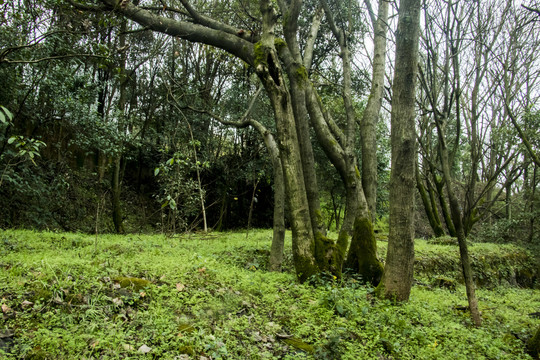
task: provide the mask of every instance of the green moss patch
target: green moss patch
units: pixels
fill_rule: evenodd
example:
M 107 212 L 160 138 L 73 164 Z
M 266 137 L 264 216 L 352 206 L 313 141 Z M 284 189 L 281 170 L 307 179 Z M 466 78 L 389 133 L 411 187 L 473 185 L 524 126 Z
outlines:
M 292 337 L 291 338 L 287 338 L 283 339 L 283 342 L 295 348 L 311 354 L 314 353 L 314 347 L 298 338 Z
M 119 284 L 121 288 L 134 289 L 132 290 L 138 291 L 143 289 L 151 285 L 152 283 L 148 280 L 139 278 L 131 277 L 127 277 L 117 276 L 112 279 L 114 282 Z

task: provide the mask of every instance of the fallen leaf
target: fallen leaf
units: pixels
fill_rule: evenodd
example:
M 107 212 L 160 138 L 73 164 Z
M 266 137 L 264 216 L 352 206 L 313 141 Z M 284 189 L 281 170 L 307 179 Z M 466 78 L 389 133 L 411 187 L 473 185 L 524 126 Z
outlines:
M 185 289 L 185 285 L 181 283 L 177 283 L 176 286 L 177 291 L 180 292 L 184 290 Z
M 134 346 L 133 346 L 129 344 L 123 344 L 122 346 L 124 350 L 128 351 L 132 351 L 134 350 Z
M 22 307 L 25 308 L 32 306 L 34 303 L 27 300 L 24 300 L 21 304 Z
M 141 297 L 145 297 L 146 296 L 146 292 L 142 291 L 141 290 L 140 295 Z
M 204 273 L 206 271 L 206 267 L 201 267 L 203 268 L 198 269 L 199 273 Z
M 9 312 L 10 310 L 11 312 L 11 308 L 9 308 L 6 304 L 2 304 L 1 309 L 2 307 L 2 312 L 5 313 Z
M 145 354 L 150 352 L 152 349 L 146 345 L 144 343 L 138 350 L 138 352 Z
M 116 298 L 112 299 L 112 301 L 115 305 L 119 306 L 123 305 L 123 301 L 119 298 Z
M 93 349 L 94 348 L 99 344 L 99 341 L 94 341 L 96 342 L 94 342 L 90 345 Z

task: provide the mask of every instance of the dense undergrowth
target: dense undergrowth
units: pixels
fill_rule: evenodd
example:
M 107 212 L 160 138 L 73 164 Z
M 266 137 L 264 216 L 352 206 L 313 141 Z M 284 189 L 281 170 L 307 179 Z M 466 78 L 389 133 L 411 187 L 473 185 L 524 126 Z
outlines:
M 111 235 L 93 236 L 79 234 L 23 231 L 2 231 L 0 235 L 0 298 L 2 309 L 0 332 L 0 359 L 110 359 L 125 358 L 203 359 L 530 359 L 525 344 L 539 325 L 540 291 L 520 286 L 521 277 L 527 278 L 531 286 L 535 286 L 535 266 L 528 252 L 515 246 L 480 244 L 470 247 L 476 270 L 489 279 L 477 290 L 484 322 L 481 328 L 473 327 L 466 309 L 465 291 L 459 280 L 456 246 L 417 241 L 416 282 L 409 302 L 397 306 L 373 297 L 371 288 L 354 277 L 313 279 L 310 284 L 298 284 L 291 270 L 290 253 L 286 254 L 285 273 L 266 272 L 267 255 L 271 239 L 271 231 L 254 231 L 246 241 L 245 233 L 221 233 L 189 235 L 172 238 L 142 235 L 115 236 Z M 380 253 L 384 254 L 385 242 L 379 242 Z

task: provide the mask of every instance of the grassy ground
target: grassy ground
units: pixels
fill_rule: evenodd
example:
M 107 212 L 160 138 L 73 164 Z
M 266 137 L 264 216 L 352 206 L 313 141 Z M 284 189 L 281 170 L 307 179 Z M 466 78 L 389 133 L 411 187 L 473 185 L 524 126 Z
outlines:
M 478 329 L 473 327 L 467 312 L 464 287 L 457 282 L 449 286 L 433 282 L 423 264 L 452 261 L 456 247 L 419 241 L 417 247 L 420 269 L 410 302 L 396 306 L 373 298 L 372 289 L 351 278 L 339 281 L 332 278 L 315 280 L 311 285 L 298 285 L 292 272 L 270 273 L 265 270 L 271 231 L 252 231 L 247 241 L 244 233 L 218 233 L 167 238 L 162 236 L 95 236 L 24 231 L 0 231 L 0 299 L 2 310 L 0 325 L 0 359 L 122 359 L 149 358 L 172 359 L 472 359 L 529 359 L 524 345 L 540 321 L 529 314 L 540 311 L 540 291 L 509 286 L 511 281 L 477 290 L 485 325 Z M 513 272 L 510 263 L 524 260 L 519 256 L 504 257 L 518 249 L 484 244 L 472 252 L 476 262 L 485 261 L 486 253 L 500 253 L 508 272 Z M 439 264 L 433 271 L 439 273 L 454 267 Z M 290 253 L 285 268 L 290 269 Z

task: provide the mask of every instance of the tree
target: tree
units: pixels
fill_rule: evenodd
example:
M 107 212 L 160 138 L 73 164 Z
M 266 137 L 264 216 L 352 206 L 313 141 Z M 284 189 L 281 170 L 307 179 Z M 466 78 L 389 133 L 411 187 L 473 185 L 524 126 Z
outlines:
M 391 136 L 392 156 L 392 167 L 390 181 L 390 207 L 388 249 L 386 262 L 382 280 L 377 290 L 382 296 L 400 301 L 408 300 L 413 278 L 414 250 L 414 192 L 416 153 L 415 108 L 416 86 L 418 67 L 418 46 L 420 30 L 420 0 L 404 0 L 400 2 L 398 25 L 396 35 L 396 48 L 395 69 L 392 92 Z
M 376 17 L 373 13 L 369 0 L 366 0 L 369 10 L 370 17 L 374 31 L 374 44 L 371 88 L 366 107 L 363 114 L 360 128 L 362 139 L 362 185 L 366 195 L 366 199 L 372 218 L 375 219 L 376 215 L 377 181 L 377 158 L 376 127 L 382 103 L 384 89 L 386 46 L 386 38 L 388 26 L 388 1 L 380 0 L 378 7 L 378 13 Z
M 309 52 L 302 55 L 300 46 L 297 40 L 298 21 L 302 8 L 302 1 L 279 1 L 277 9 L 271 1 L 260 1 L 259 8 L 261 18 L 260 35 L 217 20 L 198 11 L 187 0 L 181 0 L 183 11 L 171 8 L 159 9 L 169 13 L 170 17 L 155 14 L 151 8 L 144 8 L 125 1 L 103 0 L 95 10 L 110 9 L 152 30 L 221 48 L 252 66 L 265 89 L 273 109 L 287 196 L 290 205 L 293 236 L 293 252 L 297 274 L 302 282 L 322 269 L 339 273 L 344 250 L 356 219 L 367 218 L 367 228 L 371 222 L 353 150 L 351 146 L 356 121 L 350 101 L 350 57 L 346 32 L 333 19 L 329 4 L 322 3 L 333 34 L 339 45 L 343 62 L 344 97 L 348 124 L 345 133 L 336 126 L 317 96 L 316 90 L 308 77 L 308 60 L 313 57 Z M 347 213 L 337 246 L 324 237 L 324 230 L 320 226 L 320 207 L 316 193 L 317 189 L 306 131 L 307 113 L 320 141 L 341 175 L 347 191 Z M 359 257 L 357 250 L 351 261 L 358 269 L 362 267 L 359 262 L 366 262 L 372 274 L 366 274 L 366 278 L 377 278 L 380 265 L 374 254 Z M 363 231 L 367 238 L 362 240 L 372 244 L 375 240 L 372 231 Z M 317 33 L 317 21 L 312 22 L 313 33 Z M 284 40 L 277 37 L 278 32 L 283 32 Z M 171 18 L 174 13 L 179 19 Z M 88 4 L 80 7 L 88 9 Z

